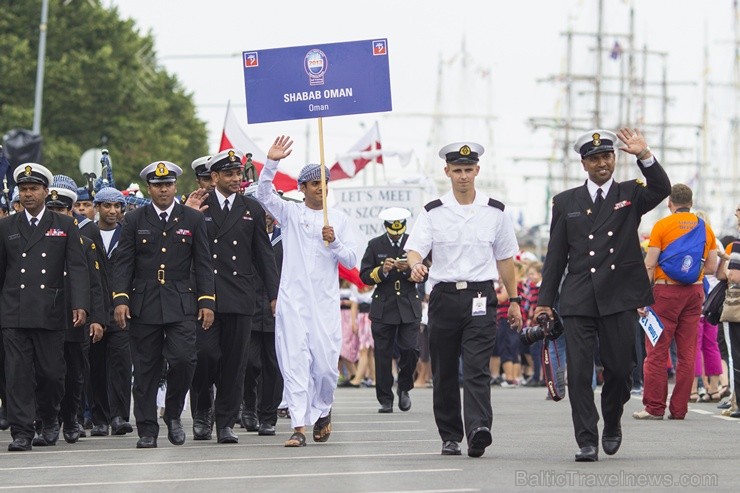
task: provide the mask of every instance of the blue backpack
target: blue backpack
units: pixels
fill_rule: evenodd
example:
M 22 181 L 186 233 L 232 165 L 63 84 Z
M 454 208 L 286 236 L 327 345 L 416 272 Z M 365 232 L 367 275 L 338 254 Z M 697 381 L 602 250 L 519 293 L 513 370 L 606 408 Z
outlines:
M 667 276 L 677 282 L 684 284 L 693 284 L 698 280 L 703 266 L 704 260 L 703 255 L 706 242 L 706 230 L 704 222 L 701 218 L 697 218 L 699 223 L 687 233 L 674 241 L 664 250 L 661 253 L 658 260 L 658 264 Z

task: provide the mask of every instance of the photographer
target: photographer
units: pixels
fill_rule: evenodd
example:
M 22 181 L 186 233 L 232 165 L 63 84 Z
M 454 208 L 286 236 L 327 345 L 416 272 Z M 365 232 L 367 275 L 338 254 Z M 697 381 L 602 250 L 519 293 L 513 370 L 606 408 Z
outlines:
M 372 296 L 369 316 L 375 347 L 376 396 L 381 406 L 377 411 L 384 414 L 393 412 L 393 392 L 392 358 L 394 344 L 397 340 L 400 353 L 397 392 L 399 399 L 398 403 L 400 411 L 408 411 L 411 406 L 409 391 L 413 388 L 414 373 L 418 359 L 418 334 L 421 317 L 421 301 L 416 288 L 416 283 L 409 278 L 410 271 L 404 247 L 408 238 L 406 231 L 406 219 L 411 215 L 407 209 L 394 207 L 381 211 L 379 218 L 384 221 L 386 233 L 370 240 L 361 263 L 360 276 L 365 284 L 377 286 Z

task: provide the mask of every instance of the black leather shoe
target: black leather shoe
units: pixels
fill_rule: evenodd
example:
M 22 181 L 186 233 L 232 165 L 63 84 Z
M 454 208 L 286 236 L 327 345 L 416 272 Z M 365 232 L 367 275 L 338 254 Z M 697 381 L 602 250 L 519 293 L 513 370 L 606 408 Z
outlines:
M 260 423 L 259 429 L 258 431 L 258 435 L 263 436 L 273 436 L 277 433 L 276 432 L 275 426 L 267 423 L 262 422 L 264 423 Z
M 259 422 L 256 414 L 254 411 L 244 410 L 242 414 L 241 422 L 243 427 L 247 430 L 251 432 L 259 430 Z
M 230 427 L 224 427 L 224 428 L 217 430 L 217 435 L 218 443 L 238 443 L 238 436 L 234 433 Z
M 393 413 L 393 406 L 392 402 L 387 404 L 381 404 L 381 406 L 378 410 L 379 413 Z
M 32 440 L 32 445 L 37 446 L 55 446 L 59 437 L 59 425 L 48 428 L 43 428 L 39 434 Z
M 101 424 L 103 425 L 93 425 L 90 434 L 92 437 L 99 436 L 108 436 L 109 434 L 110 429 L 109 425 L 105 424 Z
M 83 428 L 86 430 L 92 429 L 93 427 L 93 423 L 91 419 L 89 418 L 85 418 L 83 424 Z
M 489 428 L 485 427 L 480 427 L 473 430 L 470 434 L 468 445 L 468 457 L 480 457 L 484 454 L 485 450 L 492 442 L 492 436 Z
M 136 444 L 136 448 L 157 448 L 157 438 L 153 437 L 143 436 L 145 437 L 140 437 Z
M 411 409 L 411 400 L 408 391 L 399 391 L 398 394 L 399 400 L 398 404 L 400 410 L 405 412 Z
M 616 454 L 620 447 L 622 442 L 622 437 L 621 432 L 617 435 L 611 436 L 602 435 L 602 447 L 604 451 L 607 455 L 612 455 Z
M 73 423 L 72 427 L 63 429 L 62 434 L 65 441 L 66 442 L 71 444 L 75 443 L 79 440 L 80 436 L 79 428 L 77 423 Z
M 30 439 L 26 438 L 15 438 L 8 446 L 8 451 L 12 452 L 23 451 L 32 451 L 32 443 Z
M 4 431 L 9 429 L 10 425 L 8 420 L 7 417 L 7 413 L 6 409 L 4 406 L 0 407 L 0 430 Z
M 86 438 L 87 436 L 87 434 L 82 424 L 78 422 L 77 427 L 78 427 L 79 435 L 82 438 Z
M 598 448 L 594 446 L 587 446 L 581 448 L 575 455 L 575 462 L 593 462 L 598 461 Z
M 728 417 L 735 418 L 740 418 L 740 408 L 739 410 L 734 411 L 728 415 L 730 416 Z
M 133 428 L 131 424 L 123 419 L 122 417 L 118 416 L 111 419 L 111 435 L 121 436 L 133 432 Z
M 207 411 L 195 411 L 193 418 L 193 428 L 194 440 L 212 440 L 212 428 L 209 416 Z
M 445 441 L 441 451 L 441 455 L 461 455 L 461 451 L 459 443 L 454 441 Z
M 181 419 L 177 418 L 169 418 L 165 417 L 164 420 L 167 426 L 168 430 L 168 440 L 174 445 L 183 445 L 185 441 L 186 437 L 182 424 Z

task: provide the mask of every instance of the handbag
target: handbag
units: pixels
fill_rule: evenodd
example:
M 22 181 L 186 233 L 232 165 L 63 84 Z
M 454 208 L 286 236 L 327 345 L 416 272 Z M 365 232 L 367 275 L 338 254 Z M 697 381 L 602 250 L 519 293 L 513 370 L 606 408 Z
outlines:
M 707 322 L 713 325 L 717 325 L 720 321 L 720 317 L 722 313 L 728 285 L 726 281 L 719 281 L 709 292 L 705 300 L 703 307 L 702 314 Z
M 740 285 L 732 284 L 727 287 L 724 302 L 720 319 L 721 322 L 740 322 Z

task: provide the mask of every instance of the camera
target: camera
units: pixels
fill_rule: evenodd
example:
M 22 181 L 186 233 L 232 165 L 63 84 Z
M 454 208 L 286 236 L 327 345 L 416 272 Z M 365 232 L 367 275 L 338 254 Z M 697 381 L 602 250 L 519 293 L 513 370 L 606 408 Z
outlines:
M 554 313 L 554 319 L 550 319 L 546 314 L 542 313 L 537 318 L 538 326 L 526 327 L 522 328 L 520 335 L 520 341 L 526 345 L 531 345 L 536 342 L 547 338 L 551 340 L 557 339 L 563 332 L 563 327 L 559 320 L 557 313 Z

